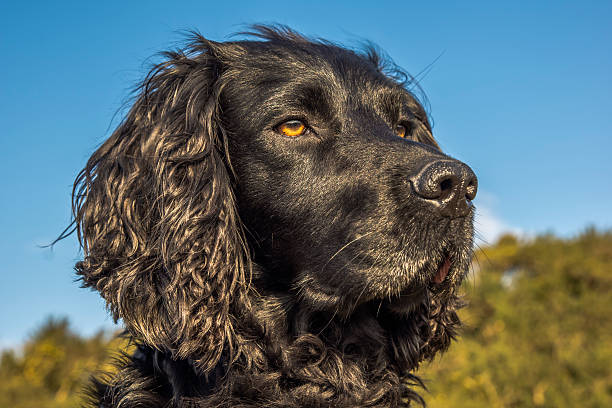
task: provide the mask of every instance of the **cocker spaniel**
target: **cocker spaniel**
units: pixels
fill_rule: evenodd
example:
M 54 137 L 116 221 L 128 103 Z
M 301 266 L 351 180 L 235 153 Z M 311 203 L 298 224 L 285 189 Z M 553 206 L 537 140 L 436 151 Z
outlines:
M 424 402 L 417 392 L 424 385 L 414 373 L 420 362 L 447 348 L 459 323 L 456 311 L 461 302 L 456 292 L 471 262 L 476 178 L 470 167 L 444 154 L 434 140 L 425 110 L 406 86 L 408 77 L 370 48 L 358 53 L 323 40 L 311 40 L 287 28 L 255 26 L 248 41 L 212 42 L 195 33 L 187 48 L 167 53 L 143 81 L 131 110 L 107 141 L 93 154 L 77 178 L 73 194 L 75 225 L 85 258 L 75 265 L 84 285 L 98 291 L 138 345 L 135 353 L 120 360 L 118 370 L 95 381 L 91 393 L 97 407 L 394 407 Z

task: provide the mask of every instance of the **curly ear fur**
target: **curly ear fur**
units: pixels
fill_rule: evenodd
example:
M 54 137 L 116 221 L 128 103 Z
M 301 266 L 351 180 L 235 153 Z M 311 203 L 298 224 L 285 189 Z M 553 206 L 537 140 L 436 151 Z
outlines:
M 234 345 L 230 306 L 245 302 L 250 264 L 231 186 L 229 162 L 225 157 L 225 137 L 218 120 L 218 99 L 221 87 L 219 77 L 222 67 L 215 55 L 224 44 L 211 43 L 198 35 L 187 51 L 165 52 L 166 61 L 153 68 L 139 89 L 139 96 L 124 122 L 92 156 L 76 180 L 73 193 L 73 209 L 79 241 L 84 251 L 84 260 L 75 265 L 84 285 L 99 290 L 116 319 L 121 318 L 132 333 L 153 347 L 170 351 L 175 358 L 192 358 L 205 372 L 214 367 L 224 350 L 233 351 Z

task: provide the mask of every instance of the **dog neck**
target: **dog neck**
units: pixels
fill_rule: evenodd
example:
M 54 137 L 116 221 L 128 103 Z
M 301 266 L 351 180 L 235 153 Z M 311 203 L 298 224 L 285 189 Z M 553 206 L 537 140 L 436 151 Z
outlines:
M 116 378 L 128 378 L 109 393 L 116 396 L 129 391 L 130 384 L 141 379 L 156 379 L 151 383 L 148 398 L 180 406 L 186 401 L 197 407 L 237 406 L 248 407 L 274 406 L 293 407 L 315 406 L 320 407 L 407 407 L 410 401 L 423 402 L 417 392 L 424 384 L 413 374 L 421 361 L 446 348 L 454 334 L 453 327 L 459 323 L 456 314 L 446 311 L 458 307 L 458 298 L 452 297 L 444 302 L 436 302 L 435 298 L 424 299 L 423 303 L 402 316 L 393 313 L 380 303 L 372 302 L 358 306 L 350 316 L 342 316 L 326 311 L 315 311 L 296 302 L 296 295 L 258 287 L 251 297 L 248 307 L 238 303 L 232 307 L 231 313 L 237 318 L 232 348 L 227 347 L 214 369 L 204 372 L 199 369 L 196 360 L 172 358 L 172 354 L 141 345 L 130 362 Z M 97 392 L 109 394 L 108 388 Z
M 236 356 L 233 361 L 229 359 L 229 353 L 224 354 L 225 359 L 216 370 L 216 374 L 208 379 L 208 383 L 216 393 L 211 398 L 220 401 L 234 400 L 236 404 L 243 403 L 245 398 L 258 401 L 254 406 L 269 405 L 351 407 L 361 406 L 384 407 L 402 406 L 407 400 L 421 400 L 414 389 L 423 385 L 413 373 L 423 356 L 425 332 L 429 330 L 426 304 L 403 317 L 393 315 L 378 303 L 368 303 L 356 308 L 349 317 L 341 317 L 329 311 L 314 311 L 295 302 L 296 295 L 259 291 L 248 310 L 240 314 L 239 338 L 236 343 Z M 245 389 L 251 390 L 247 398 L 244 393 Z

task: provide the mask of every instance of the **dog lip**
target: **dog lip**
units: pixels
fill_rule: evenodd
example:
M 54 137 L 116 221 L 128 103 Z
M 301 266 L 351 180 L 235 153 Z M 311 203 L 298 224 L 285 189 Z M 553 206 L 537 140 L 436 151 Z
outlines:
M 441 284 L 444 280 L 448 274 L 452 265 L 452 261 L 450 255 L 447 254 L 439 265 L 436 273 L 432 280 L 436 284 Z

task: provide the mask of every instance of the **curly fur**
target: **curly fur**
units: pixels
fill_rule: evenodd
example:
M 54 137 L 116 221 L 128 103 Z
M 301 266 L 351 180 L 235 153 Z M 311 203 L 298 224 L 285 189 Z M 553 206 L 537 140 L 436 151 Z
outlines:
M 371 48 L 361 54 L 321 40 L 315 42 L 283 27 L 255 27 L 253 40 L 217 43 L 196 34 L 187 49 L 164 53 L 164 62 L 154 67 L 139 88 L 132 109 L 113 135 L 93 154 L 77 178 L 73 194 L 75 224 L 85 258 L 75 265 L 84 285 L 98 291 L 138 345 L 137 352 L 118 361 L 118 372 L 95 381 L 92 391 L 94 405 L 104 407 L 395 407 L 424 402 L 416 391 L 424 384 L 413 374 L 421 362 L 448 348 L 459 324 L 456 309 L 462 305 L 456 293 L 471 258 L 473 209 L 467 216 L 452 218 L 441 216 L 411 194 L 408 179 L 431 160 L 452 160 L 438 149 L 423 107 L 406 89 L 410 81 Z M 292 139 L 277 133 L 275 125 L 289 119 L 299 119 L 309 124 L 309 133 Z M 444 256 L 453 258 L 453 265 L 445 281 L 435 286 L 431 280 Z M 405 118 L 411 135 L 404 139 L 392 134 L 392 122 Z

